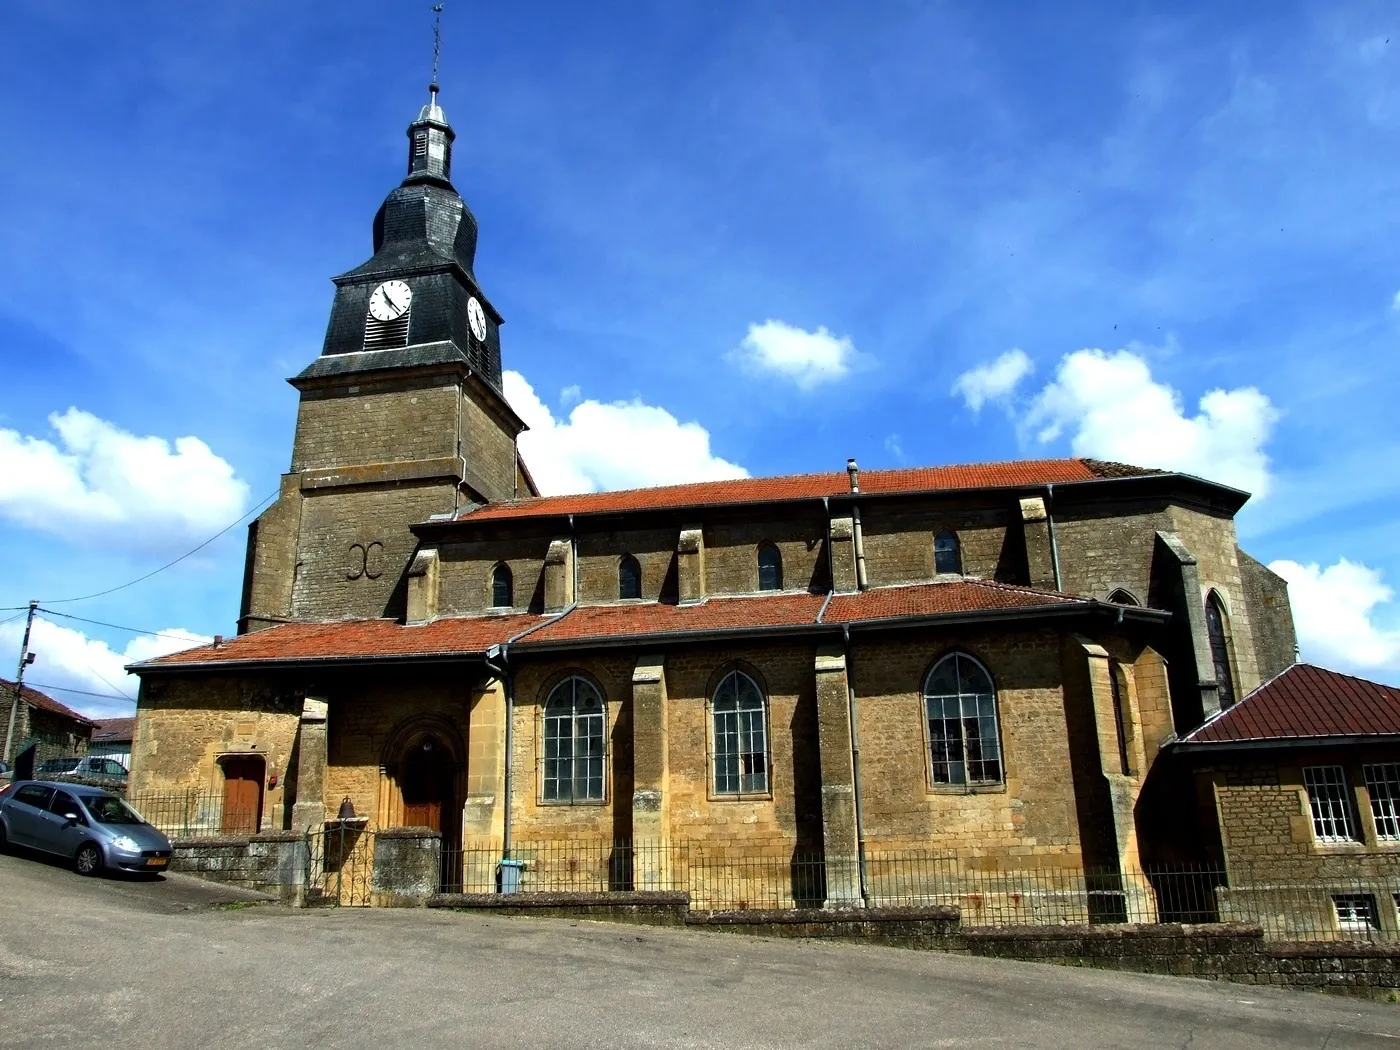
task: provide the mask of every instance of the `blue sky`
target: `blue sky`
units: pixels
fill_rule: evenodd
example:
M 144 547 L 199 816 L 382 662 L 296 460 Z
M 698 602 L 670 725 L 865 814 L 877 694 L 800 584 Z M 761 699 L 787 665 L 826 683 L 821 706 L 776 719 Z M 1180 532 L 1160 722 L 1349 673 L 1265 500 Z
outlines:
M 756 474 L 839 469 L 849 455 L 868 467 L 1081 453 L 1157 460 L 1264 491 L 1239 520 L 1245 548 L 1291 573 L 1307 658 L 1400 682 L 1400 618 L 1396 612 L 1400 364 L 1400 17 L 1393 4 L 1149 4 L 683 3 L 488 5 L 447 2 L 442 63 L 443 104 L 458 134 L 453 177 L 482 225 L 476 272 L 505 319 L 502 354 L 537 429 L 541 472 L 573 485 L 609 486 L 740 469 Z M 126 581 L 186 551 L 273 491 L 289 457 L 296 393 L 283 382 L 319 353 L 335 275 L 368 257 L 372 214 L 403 173 L 406 125 L 425 99 L 431 41 L 427 3 L 54 4 L 17 0 L 0 11 L 0 498 L 0 606 L 81 595 Z M 102 599 L 52 607 L 96 620 L 199 634 L 232 633 L 242 566 L 242 527 L 174 569 Z M 134 694 L 119 662 L 168 641 L 62 620 L 77 635 L 48 631 L 32 681 Z M 647 435 L 652 462 L 596 462 L 587 451 L 615 435 Z M 112 713 L 131 706 L 56 692 L 84 709 Z M 0 625 L 0 675 L 19 643 Z

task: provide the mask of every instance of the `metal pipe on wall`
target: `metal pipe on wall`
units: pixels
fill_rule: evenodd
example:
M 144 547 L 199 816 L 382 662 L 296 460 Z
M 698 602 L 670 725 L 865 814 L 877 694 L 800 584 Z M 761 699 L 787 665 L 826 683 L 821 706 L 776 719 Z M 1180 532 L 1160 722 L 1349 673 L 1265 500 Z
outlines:
M 1053 483 L 1047 483 L 1046 515 L 1052 558 L 1052 567 L 1055 589 L 1062 591 L 1060 565 L 1053 511 Z
M 856 562 L 857 585 L 859 590 L 867 590 L 867 574 L 863 538 L 863 532 L 859 504 L 852 502 L 852 519 L 853 545 Z M 846 462 L 851 494 L 859 494 L 859 469 L 855 459 L 851 458 Z
M 845 670 L 847 679 L 848 705 L 852 756 L 853 810 L 858 852 L 858 875 L 862 900 L 869 905 L 869 890 L 860 782 L 860 752 L 856 714 L 852 656 L 849 624 L 842 624 Z

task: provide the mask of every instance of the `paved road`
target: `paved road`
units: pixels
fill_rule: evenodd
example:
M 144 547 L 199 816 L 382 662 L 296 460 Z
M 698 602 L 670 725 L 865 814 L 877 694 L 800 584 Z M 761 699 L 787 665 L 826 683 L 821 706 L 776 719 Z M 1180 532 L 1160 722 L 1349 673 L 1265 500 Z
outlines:
M 724 933 L 389 910 L 294 911 L 273 905 L 229 907 L 250 896 L 174 876 L 156 881 L 87 880 L 30 857 L 0 856 L 0 1048 L 141 1046 L 146 1048 L 417 1047 L 1183 1047 L 1240 1050 L 1268 1047 L 1383 1047 L 1400 1050 L 1400 1007 L 1301 993 L 839 944 L 758 940 Z

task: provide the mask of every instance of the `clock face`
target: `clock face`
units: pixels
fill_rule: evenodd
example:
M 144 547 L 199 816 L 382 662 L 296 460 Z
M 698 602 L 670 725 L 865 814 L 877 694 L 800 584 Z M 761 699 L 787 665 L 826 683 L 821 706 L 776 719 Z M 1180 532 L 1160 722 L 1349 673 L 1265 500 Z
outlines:
M 487 333 L 486 321 L 483 310 L 479 302 L 475 297 L 470 297 L 467 308 L 468 316 L 471 331 L 478 341 L 484 341 Z
M 402 316 L 409 308 L 412 296 L 411 290 L 405 282 L 398 280 L 392 280 L 379 285 L 371 295 L 369 302 L 369 311 L 372 317 L 381 321 L 392 321 Z

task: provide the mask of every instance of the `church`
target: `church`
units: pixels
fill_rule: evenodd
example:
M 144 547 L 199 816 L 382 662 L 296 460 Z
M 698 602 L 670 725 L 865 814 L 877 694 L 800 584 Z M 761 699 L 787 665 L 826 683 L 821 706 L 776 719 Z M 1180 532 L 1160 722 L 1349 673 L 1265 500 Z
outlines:
M 223 800 L 223 832 L 307 831 L 348 815 L 378 829 L 429 827 L 449 850 L 486 844 L 504 858 L 555 842 L 703 843 L 721 856 L 825 858 L 827 903 L 872 899 L 868 855 L 912 849 L 956 856 L 986 870 L 1139 870 L 1150 860 L 1193 856 L 1198 793 L 1162 761 L 1162 750 L 1294 663 L 1294 632 L 1285 582 L 1238 547 L 1234 518 L 1249 495 L 1191 475 L 1078 458 L 862 471 L 853 460 L 819 473 L 541 497 L 516 444 L 525 425 L 502 394 L 501 317 L 475 275 L 478 222 L 450 180 L 454 134 L 434 87 L 407 133 L 407 175 L 373 217 L 373 256 L 338 277 L 322 354 L 290 380 L 300 396 L 291 461 L 276 500 L 250 527 L 238 635 L 133 666 L 142 679 L 132 757 L 132 796 L 191 793 Z

